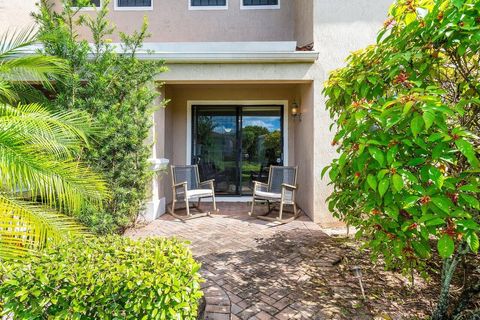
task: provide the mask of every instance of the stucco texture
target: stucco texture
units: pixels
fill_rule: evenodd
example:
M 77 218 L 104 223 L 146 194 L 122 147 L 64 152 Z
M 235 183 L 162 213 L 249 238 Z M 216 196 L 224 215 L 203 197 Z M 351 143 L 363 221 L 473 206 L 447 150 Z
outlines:
M 4 0 L 0 0 L 0 35 L 9 30 L 29 28 L 34 26 L 34 20 L 30 13 L 36 11 L 35 0 L 20 0 L 14 1 Z
M 116 10 L 114 6 L 114 0 L 109 3 L 109 18 L 117 27 L 119 31 L 130 33 L 140 28 L 144 18 L 147 17 L 149 24 L 149 30 L 152 34 L 148 42 L 190 42 L 231 41 L 294 41 L 295 19 L 295 0 L 282 0 L 280 9 L 246 10 L 240 9 L 240 0 L 228 0 L 228 10 L 189 10 L 189 0 L 153 0 L 153 10 L 131 11 Z M 117 33 L 111 36 L 114 42 L 120 41 Z M 85 38 L 89 38 L 88 32 L 83 28 L 82 33 Z M 57 11 L 60 7 L 60 0 L 55 1 Z M 96 14 L 85 10 L 86 14 Z

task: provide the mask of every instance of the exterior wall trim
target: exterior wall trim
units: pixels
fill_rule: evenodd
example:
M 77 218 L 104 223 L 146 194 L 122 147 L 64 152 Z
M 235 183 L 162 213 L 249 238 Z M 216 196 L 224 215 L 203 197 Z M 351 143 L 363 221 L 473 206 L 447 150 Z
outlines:
M 145 60 L 164 60 L 168 63 L 212 63 L 216 64 L 221 63 L 296 63 L 315 62 L 318 58 L 319 53 L 314 51 L 310 52 L 264 52 L 242 53 L 180 53 L 156 53 L 138 52 L 136 56 L 140 59 Z
M 192 106 L 195 105 L 265 105 L 271 104 L 274 105 L 283 105 L 283 131 L 283 143 L 284 165 L 288 165 L 289 151 L 288 145 L 289 137 L 288 118 L 289 120 L 289 107 L 288 100 L 187 100 L 187 115 L 186 152 L 185 158 L 187 164 L 191 164 L 192 142 L 191 136 L 192 134 Z

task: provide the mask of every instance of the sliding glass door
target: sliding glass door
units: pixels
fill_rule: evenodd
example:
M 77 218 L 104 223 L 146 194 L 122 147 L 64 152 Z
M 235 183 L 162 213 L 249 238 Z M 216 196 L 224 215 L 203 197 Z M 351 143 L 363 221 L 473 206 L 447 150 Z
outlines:
M 252 195 L 253 180 L 266 181 L 268 177 L 268 169 L 270 165 L 283 165 L 283 106 L 201 106 L 193 106 L 192 113 L 192 162 L 199 165 L 200 174 L 202 179 L 215 179 L 215 185 L 216 193 L 220 195 Z

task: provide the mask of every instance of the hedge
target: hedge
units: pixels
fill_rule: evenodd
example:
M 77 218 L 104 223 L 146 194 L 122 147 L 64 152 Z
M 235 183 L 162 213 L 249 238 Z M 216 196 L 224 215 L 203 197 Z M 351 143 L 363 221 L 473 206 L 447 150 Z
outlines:
M 1 266 L 0 300 L 4 305 L 3 315 L 9 315 L 14 319 L 184 319 L 196 319 L 199 299 L 203 296 L 200 287 L 201 278 L 198 273 L 200 266 L 193 258 L 189 249 L 180 240 L 155 238 L 139 241 L 117 236 L 89 239 L 77 239 L 45 250 L 35 256 Z

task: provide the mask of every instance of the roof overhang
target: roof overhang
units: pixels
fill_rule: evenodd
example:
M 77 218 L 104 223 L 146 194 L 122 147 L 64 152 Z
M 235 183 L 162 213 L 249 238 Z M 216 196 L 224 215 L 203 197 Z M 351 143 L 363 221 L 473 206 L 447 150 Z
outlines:
M 260 42 L 177 42 L 145 43 L 136 53 L 137 58 L 144 60 L 164 60 L 167 64 L 171 64 L 226 63 L 314 63 L 318 58 L 319 53 L 315 51 L 296 51 L 296 41 L 262 41 Z M 123 52 L 120 43 L 112 43 L 118 53 Z M 40 47 L 31 47 L 31 53 Z

